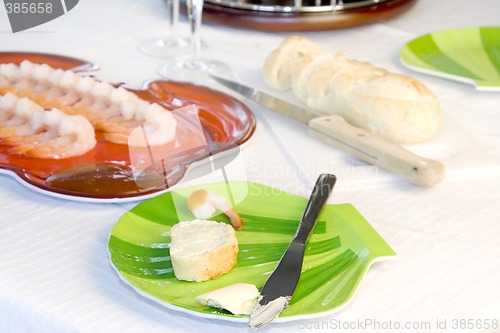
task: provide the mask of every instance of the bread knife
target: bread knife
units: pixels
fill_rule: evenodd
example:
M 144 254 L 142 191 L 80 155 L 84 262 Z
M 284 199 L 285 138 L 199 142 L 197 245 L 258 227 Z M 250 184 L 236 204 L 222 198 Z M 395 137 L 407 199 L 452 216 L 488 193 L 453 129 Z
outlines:
M 334 186 L 337 178 L 331 174 L 321 174 L 318 178 L 308 201 L 304 212 L 299 224 L 295 235 L 276 267 L 267 280 L 262 288 L 260 297 L 250 316 L 249 325 L 254 328 L 260 328 L 277 318 L 279 315 L 287 306 L 292 297 L 300 278 L 305 249 L 309 236 L 315 225 L 316 221 Z
M 399 176 L 413 184 L 422 187 L 430 187 L 435 185 L 443 179 L 445 174 L 445 166 L 438 161 L 419 156 L 399 145 L 365 130 L 349 124 L 339 115 L 325 115 L 299 106 L 261 91 L 221 77 L 211 75 L 217 82 L 247 98 L 254 101 L 263 106 L 295 120 L 307 126 L 311 136 L 347 153 L 364 162 L 374 165 Z

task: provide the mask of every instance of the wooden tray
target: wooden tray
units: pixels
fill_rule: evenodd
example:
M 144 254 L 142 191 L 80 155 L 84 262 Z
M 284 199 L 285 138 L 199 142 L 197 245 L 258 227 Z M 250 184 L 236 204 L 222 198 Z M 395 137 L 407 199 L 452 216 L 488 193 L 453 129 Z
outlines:
M 386 20 L 402 13 L 411 8 L 416 2 L 416 0 L 392 0 L 365 7 L 331 12 L 309 13 L 285 13 L 267 12 L 235 8 L 208 3 L 204 4 L 203 20 L 207 22 L 241 28 L 275 32 L 312 31 L 328 30 L 346 28 L 370 24 L 376 22 Z

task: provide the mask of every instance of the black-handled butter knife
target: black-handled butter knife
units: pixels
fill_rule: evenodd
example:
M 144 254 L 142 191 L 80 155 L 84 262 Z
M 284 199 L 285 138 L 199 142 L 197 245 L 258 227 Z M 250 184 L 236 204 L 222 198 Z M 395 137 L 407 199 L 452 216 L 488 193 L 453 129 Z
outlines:
M 313 229 L 317 219 L 331 192 L 336 181 L 336 176 L 329 174 L 321 174 L 317 180 L 302 217 L 295 235 L 276 267 L 262 288 L 259 300 L 250 317 L 249 325 L 254 328 L 258 328 L 263 326 L 274 320 L 287 306 L 295 290 L 301 274 L 303 258 L 307 241 L 310 234 Z
M 234 91 L 272 110 L 280 113 L 308 126 L 310 135 L 336 148 L 346 152 L 360 160 L 379 167 L 403 178 L 415 185 L 423 187 L 430 187 L 438 183 L 444 178 L 445 168 L 442 163 L 416 155 L 403 147 L 363 129 L 350 125 L 339 115 L 324 115 L 301 107 L 258 90 L 224 78 L 212 76 L 216 81 Z

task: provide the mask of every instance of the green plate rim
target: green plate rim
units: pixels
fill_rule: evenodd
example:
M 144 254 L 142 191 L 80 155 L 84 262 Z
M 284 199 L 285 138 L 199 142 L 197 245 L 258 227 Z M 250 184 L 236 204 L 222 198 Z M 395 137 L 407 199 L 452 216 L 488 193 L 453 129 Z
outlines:
M 425 74 L 471 85 L 475 87 L 477 91 L 500 91 L 500 36 L 500 26 L 473 26 L 469 27 L 451 28 L 432 32 L 418 36 L 404 45 L 400 50 L 400 61 L 402 65 L 414 71 Z M 454 52 L 454 39 L 460 37 L 460 48 L 467 48 L 467 42 L 477 45 L 481 44 L 483 48 L 479 51 L 474 52 Z M 481 59 L 479 63 L 472 58 Z M 477 51 L 480 47 L 473 47 Z
M 354 281 L 353 286 L 349 291 L 348 297 L 335 307 L 324 311 L 304 314 L 296 314 L 279 317 L 274 322 L 287 322 L 296 320 L 311 319 L 322 317 L 341 310 L 348 305 L 353 298 L 367 272 L 374 263 L 385 260 L 392 260 L 396 258 L 396 253 L 356 209 L 350 204 L 327 204 L 324 208 L 318 219 L 318 224 L 321 219 L 325 219 L 325 224 L 328 219 L 324 214 L 330 214 L 337 210 L 350 210 L 357 215 L 356 225 L 348 225 L 351 229 L 355 230 L 357 237 L 361 235 L 357 233 L 366 233 L 366 237 L 369 239 L 370 245 L 363 243 L 364 247 L 363 250 L 368 249 L 368 246 L 372 246 L 368 260 L 361 262 L 362 266 L 356 280 Z M 111 248 L 111 240 L 114 236 L 113 232 L 128 214 L 132 214 L 136 210 L 141 209 L 146 205 L 150 204 L 152 200 L 158 200 L 162 197 L 176 194 L 185 195 L 198 188 L 207 188 L 211 189 L 218 186 L 225 186 L 225 183 L 215 183 L 211 184 L 197 185 L 175 191 L 171 191 L 140 203 L 124 214 L 120 218 L 110 231 L 108 239 L 107 248 L 108 258 L 112 267 L 122 281 L 136 292 L 146 298 L 162 305 L 168 309 L 190 314 L 197 317 L 204 318 L 217 319 L 235 322 L 248 322 L 248 316 L 240 315 L 239 316 L 221 313 L 217 311 L 207 312 L 202 312 L 194 310 L 190 308 L 172 304 L 159 298 L 136 286 L 133 282 L 129 280 L 127 274 L 122 272 L 113 261 L 113 256 Z M 294 194 L 261 184 L 253 182 L 231 182 L 230 185 L 241 186 L 257 186 L 274 194 L 278 193 L 278 197 L 284 196 L 304 202 L 304 208 L 307 199 Z M 338 275 L 342 275 L 345 271 L 341 271 Z

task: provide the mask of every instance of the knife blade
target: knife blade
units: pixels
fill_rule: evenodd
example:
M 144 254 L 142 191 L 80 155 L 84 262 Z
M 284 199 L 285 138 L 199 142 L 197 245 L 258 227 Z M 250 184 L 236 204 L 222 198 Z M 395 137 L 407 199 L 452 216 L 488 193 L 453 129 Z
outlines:
M 415 185 L 423 187 L 430 187 L 435 185 L 443 179 L 445 174 L 445 166 L 438 161 L 422 157 L 413 153 L 401 146 L 365 130 L 349 124 L 341 116 L 335 115 L 325 115 L 302 107 L 258 90 L 224 78 L 212 75 L 217 82 L 247 98 L 267 108 L 282 114 L 308 126 L 310 135 L 338 149 L 346 152 L 364 162 L 374 165 L 399 176 Z
M 308 201 L 304 212 L 299 224 L 295 235 L 276 267 L 265 283 L 261 291 L 261 295 L 253 311 L 250 316 L 249 325 L 254 328 L 259 328 L 274 320 L 287 306 L 295 290 L 301 274 L 303 260 L 306 244 L 310 234 L 313 229 L 319 214 L 326 202 L 336 182 L 336 177 L 331 174 L 321 174 L 318 178 Z

